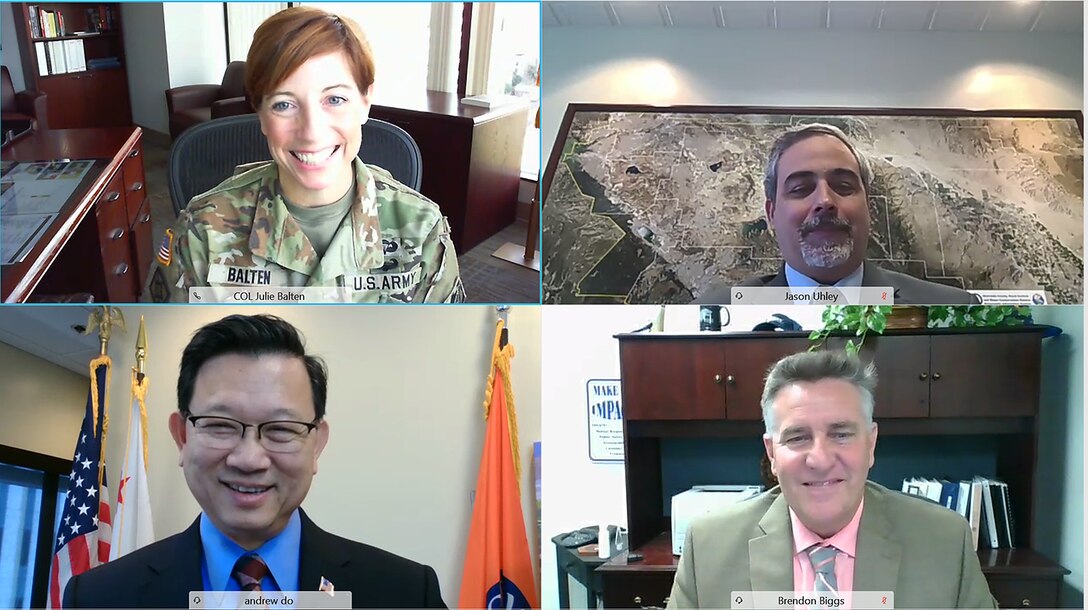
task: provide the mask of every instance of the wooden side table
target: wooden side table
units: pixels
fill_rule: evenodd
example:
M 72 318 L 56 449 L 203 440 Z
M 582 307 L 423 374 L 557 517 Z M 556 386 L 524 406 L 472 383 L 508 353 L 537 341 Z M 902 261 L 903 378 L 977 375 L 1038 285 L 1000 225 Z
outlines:
M 574 577 L 576 581 L 585 586 L 588 591 L 589 608 L 596 608 L 603 595 L 603 584 L 600 576 L 595 569 L 609 560 L 599 558 L 596 554 L 588 555 L 582 555 L 574 548 L 563 547 L 558 542 L 568 534 L 564 533 L 551 538 L 556 548 L 556 560 L 558 579 L 559 607 L 563 609 L 570 609 L 570 601 L 568 576 Z

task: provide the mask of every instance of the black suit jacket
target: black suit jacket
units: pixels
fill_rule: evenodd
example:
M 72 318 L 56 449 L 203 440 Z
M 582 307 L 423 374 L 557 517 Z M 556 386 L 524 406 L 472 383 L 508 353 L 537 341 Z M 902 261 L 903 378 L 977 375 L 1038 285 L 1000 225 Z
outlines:
M 978 297 L 962 289 L 923 280 L 898 272 L 886 270 L 868 261 L 864 262 L 863 287 L 878 287 L 889 286 L 894 289 L 894 304 L 915 305 L 941 305 L 976 304 L 981 302 Z M 731 286 L 714 286 L 692 302 L 700 304 L 731 304 Z M 777 274 L 761 276 L 744 281 L 740 286 L 761 287 L 788 287 L 784 265 Z
M 432 568 L 368 545 L 355 542 L 326 532 L 318 527 L 300 510 L 302 527 L 300 545 L 299 588 L 306 591 L 317 591 L 322 577 L 328 579 L 338 590 L 352 591 L 353 608 L 445 608 L 436 574 Z M 203 590 L 201 567 L 203 550 L 199 530 L 199 518 L 186 530 L 70 579 L 63 595 L 63 608 L 188 608 L 189 592 Z

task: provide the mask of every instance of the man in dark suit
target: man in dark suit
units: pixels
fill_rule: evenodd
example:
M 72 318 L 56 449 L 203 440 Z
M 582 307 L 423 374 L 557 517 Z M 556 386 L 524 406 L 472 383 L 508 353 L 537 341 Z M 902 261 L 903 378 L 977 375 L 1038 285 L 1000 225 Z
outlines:
M 319 529 L 301 509 L 329 435 L 329 424 L 324 420 L 328 370 L 319 358 L 306 354 L 302 339 L 296 328 L 276 317 L 232 315 L 199 329 L 183 352 L 178 383 L 178 411 L 171 414 L 169 424 L 188 486 L 202 508 L 202 515 L 185 531 L 70 579 L 65 589 L 63 607 L 189 607 L 189 591 L 351 591 L 353 607 L 445 607 L 434 569 L 370 546 L 342 538 Z
M 860 155 L 844 133 L 835 126 L 820 124 L 809 124 L 786 133 L 776 140 L 769 156 L 764 179 L 766 217 L 776 236 L 785 263 L 778 273 L 749 279 L 740 285 L 751 287 L 890 287 L 894 289 L 894 301 L 900 304 L 972 304 L 980 301 L 967 291 L 883 269 L 864 259 L 870 231 L 868 195 L 871 191 L 872 171 L 866 158 Z M 714 286 L 697 298 L 696 303 L 731 303 L 730 286 Z

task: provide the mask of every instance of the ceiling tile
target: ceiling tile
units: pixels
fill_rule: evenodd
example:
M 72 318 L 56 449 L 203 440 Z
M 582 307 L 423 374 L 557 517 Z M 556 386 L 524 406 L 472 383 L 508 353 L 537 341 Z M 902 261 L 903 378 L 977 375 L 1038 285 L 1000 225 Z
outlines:
M 713 2 L 689 1 L 683 2 L 668 2 L 667 4 L 674 26 L 679 27 L 719 27 L 721 18 L 719 14 L 720 4 Z
M 72 330 L 73 325 L 86 325 L 88 316 L 92 308 L 79 306 L 49 307 L 19 307 L 7 306 L 0 309 L 0 341 L 85 376 L 88 374 L 87 364 L 98 354 L 98 335 L 81 335 Z M 115 337 L 126 337 L 118 332 Z
M 1082 2 L 1065 2 L 1049 1 L 1044 3 L 1041 14 L 1032 31 L 1039 32 L 1071 33 L 1083 31 L 1083 16 L 1084 6 Z
M 831 1 L 830 6 L 830 30 L 870 30 L 876 28 L 883 2 L 869 1 Z
M 612 2 L 611 4 L 619 18 L 620 25 L 633 27 L 656 26 L 661 26 L 665 25 L 662 15 L 662 10 L 658 2 L 639 2 L 627 1 L 625 2 Z
M 827 3 L 821 1 L 801 0 L 775 2 L 774 6 L 777 28 L 789 30 L 814 30 L 826 28 L 826 19 Z
M 555 14 L 555 2 L 547 2 L 543 4 L 542 17 L 542 26 L 548 27 L 561 25 Z
M 606 9 L 606 2 L 554 2 L 555 13 L 561 23 L 566 26 L 584 27 L 611 26 L 612 22 Z
M 928 29 L 931 20 L 934 2 L 895 1 L 885 2 L 879 29 L 893 31 L 924 31 Z
M 992 3 L 988 2 L 948 1 L 942 1 L 935 4 L 935 12 L 933 16 L 931 29 L 935 31 L 980 31 L 980 29 L 987 20 L 987 16 Z
M 724 17 L 725 27 L 732 29 L 767 29 L 773 27 L 771 15 L 773 3 L 769 2 L 741 1 L 720 3 Z
M 1020 2 L 998 1 L 985 3 L 989 6 L 988 16 L 983 31 L 998 32 L 1027 32 L 1042 7 L 1040 2 Z

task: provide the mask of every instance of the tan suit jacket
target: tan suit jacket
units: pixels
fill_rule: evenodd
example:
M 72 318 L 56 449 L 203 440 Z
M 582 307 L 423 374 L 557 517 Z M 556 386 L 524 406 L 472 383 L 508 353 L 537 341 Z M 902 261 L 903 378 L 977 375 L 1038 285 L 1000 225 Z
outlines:
M 944 507 L 867 482 L 865 501 L 858 533 L 854 579 L 854 591 L 895 591 L 895 608 L 996 608 L 972 544 L 969 525 L 963 517 Z M 729 608 L 731 591 L 793 591 L 793 546 L 788 506 L 778 486 L 759 496 L 694 522 L 689 529 L 669 600 L 668 608 Z

